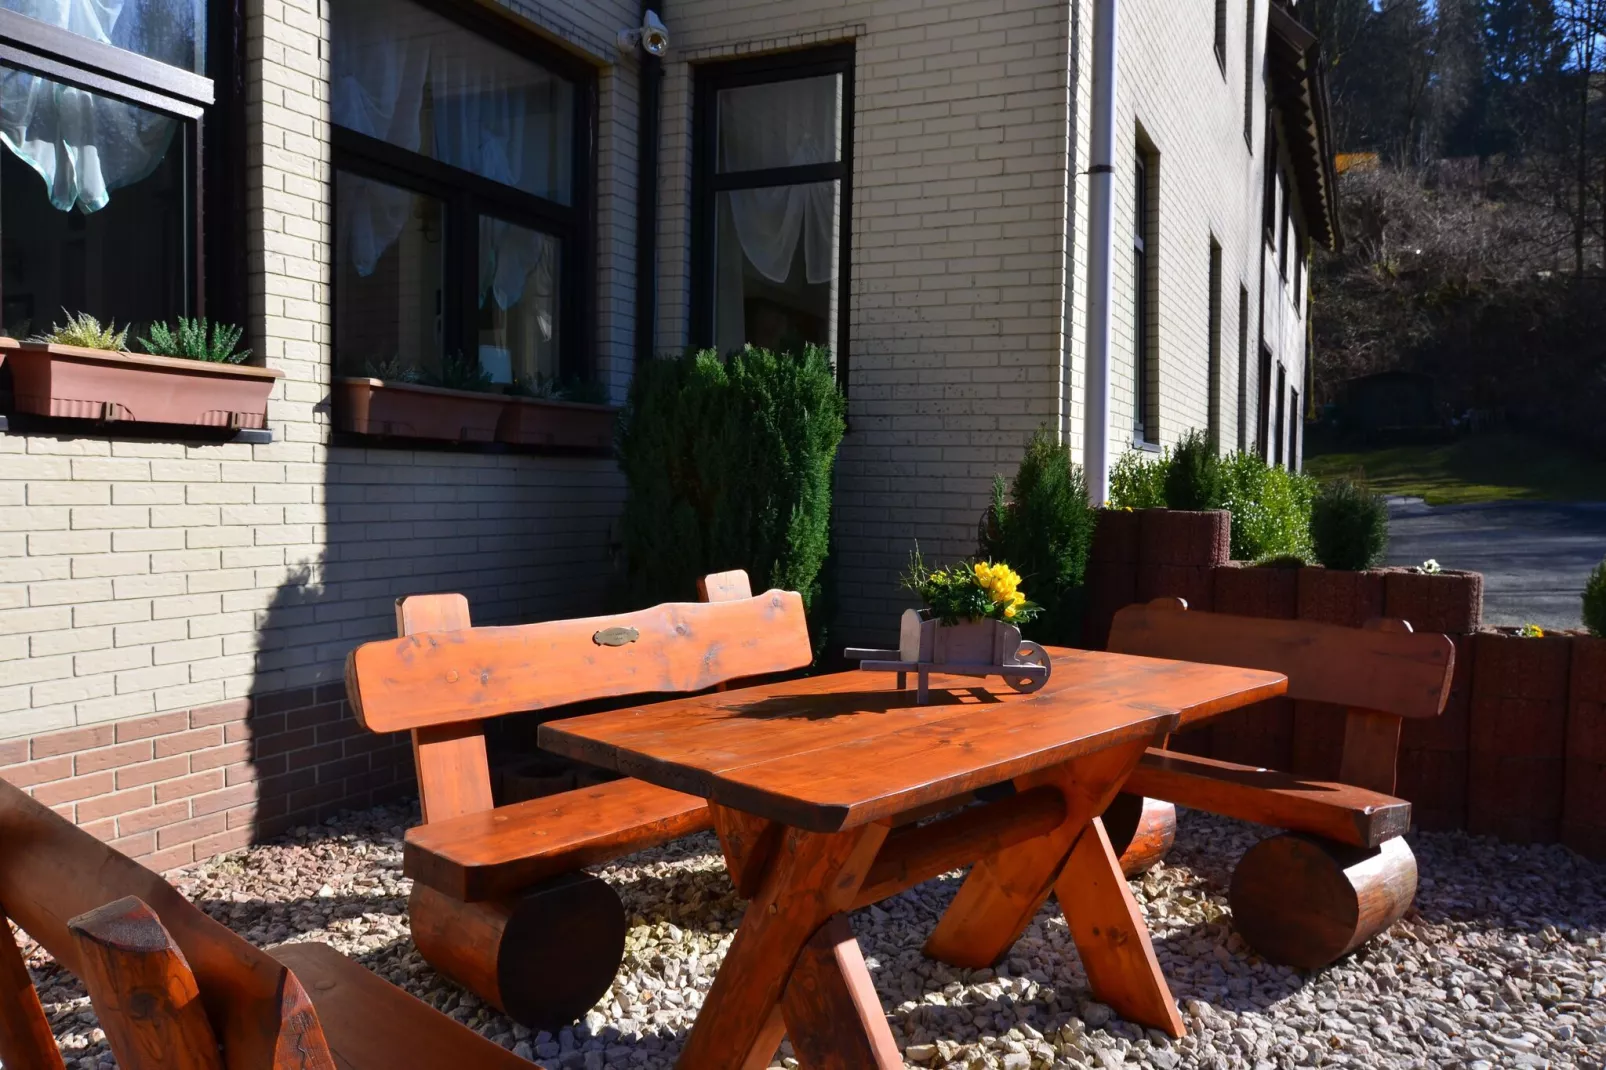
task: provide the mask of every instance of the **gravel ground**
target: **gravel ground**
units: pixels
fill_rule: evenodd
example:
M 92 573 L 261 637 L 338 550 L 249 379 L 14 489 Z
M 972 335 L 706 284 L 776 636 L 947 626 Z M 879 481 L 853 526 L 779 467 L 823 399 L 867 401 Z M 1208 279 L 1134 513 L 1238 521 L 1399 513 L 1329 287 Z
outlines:
M 997 972 L 953 970 L 921 957 L 919 948 L 958 885 L 953 874 L 854 915 L 853 922 L 900 1047 L 911 1066 L 981 1068 L 1246 1067 L 1606 1067 L 1606 865 L 1592 864 L 1559 847 L 1511 847 L 1454 833 L 1413 836 L 1422 878 L 1416 907 L 1401 924 L 1334 968 L 1312 975 L 1264 963 L 1233 933 L 1224 896 L 1232 864 L 1265 830 L 1206 815 L 1184 813 L 1171 860 L 1133 884 L 1189 1032 L 1178 1042 L 1136 1027 L 1089 998 L 1083 968 L 1051 902 Z M 399 836 L 417 813 L 389 808 L 364 812 L 181 871 L 175 882 L 210 913 L 260 946 L 315 939 L 332 945 L 502 1045 L 556 1070 L 595 1070 L 614 1066 L 656 1070 L 670 1065 L 742 913 L 710 835 L 691 838 L 598 870 L 619 888 L 632 917 L 624 969 L 610 994 L 574 1029 L 533 1035 L 438 977 L 417 955 L 409 939 Z M 114 1064 L 79 985 L 32 948 L 31 962 L 70 1068 L 93 1070 Z M 782 1062 L 796 1068 L 787 1045 Z

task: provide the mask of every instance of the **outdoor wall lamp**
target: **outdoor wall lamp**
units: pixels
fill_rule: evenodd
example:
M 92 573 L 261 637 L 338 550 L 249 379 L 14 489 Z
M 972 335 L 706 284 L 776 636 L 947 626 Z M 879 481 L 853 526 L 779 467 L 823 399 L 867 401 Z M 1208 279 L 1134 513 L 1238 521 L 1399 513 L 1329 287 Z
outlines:
M 639 46 L 649 55 L 661 58 L 669 49 L 669 32 L 656 12 L 650 9 L 645 12 L 641 27 L 621 30 L 618 36 L 618 46 L 621 51 L 628 52 Z

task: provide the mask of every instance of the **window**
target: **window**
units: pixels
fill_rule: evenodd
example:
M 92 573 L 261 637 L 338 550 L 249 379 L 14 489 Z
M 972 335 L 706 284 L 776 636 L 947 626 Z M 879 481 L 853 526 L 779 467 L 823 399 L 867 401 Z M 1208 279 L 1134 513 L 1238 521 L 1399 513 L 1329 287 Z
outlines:
M 1278 167 L 1279 151 L 1276 135 L 1269 122 L 1265 146 L 1265 160 L 1263 172 L 1263 230 L 1266 243 L 1274 246 L 1276 241 L 1276 228 L 1278 216 L 1278 186 L 1279 174 Z
M 1269 348 L 1262 343 L 1260 351 L 1257 388 L 1257 417 L 1255 451 L 1258 456 L 1266 459 L 1269 446 L 1269 440 L 1271 409 L 1271 379 L 1273 356 Z
M 85 312 L 142 334 L 151 322 L 205 312 L 200 276 L 200 121 L 213 101 L 213 82 L 206 76 L 208 19 L 204 0 L 101 6 L 0 0 L 0 184 L 0 328 L 15 338 L 47 330 L 68 312 Z
M 1297 389 L 1290 392 L 1290 406 L 1289 410 L 1290 418 L 1288 430 L 1288 469 L 1297 471 L 1300 467 L 1299 460 L 1300 435 L 1303 422 L 1303 415 L 1300 408 L 1300 393 Z
M 1286 371 L 1280 363 L 1276 371 L 1276 402 L 1275 423 L 1272 433 L 1274 456 L 1271 463 L 1281 467 L 1285 461 L 1284 451 L 1285 439 L 1285 430 L 1287 426 L 1287 415 L 1285 407 L 1288 397 L 1286 378 Z
M 1244 137 L 1252 152 L 1252 136 L 1254 116 L 1255 86 L 1257 72 L 1256 55 L 1256 0 L 1248 0 L 1245 30 L 1244 69 Z
M 1218 64 L 1224 77 L 1226 72 L 1227 31 L 1227 0 L 1215 0 L 1214 23 L 1214 48 Z
M 1308 255 L 1308 248 L 1305 237 L 1296 224 L 1295 230 L 1294 251 L 1294 273 L 1292 301 L 1296 311 L 1301 309 L 1303 302 L 1303 292 L 1305 284 L 1305 268 Z
M 1238 370 L 1237 417 L 1237 447 L 1240 452 L 1248 450 L 1248 387 L 1249 379 L 1247 366 L 1249 342 L 1249 294 L 1246 286 L 1240 285 L 1238 308 Z
M 852 49 L 844 46 L 715 65 L 699 69 L 696 96 L 696 207 L 694 252 L 694 342 L 728 353 L 749 344 L 774 350 L 795 350 L 808 343 L 831 349 L 841 382 L 847 380 L 848 281 L 852 159 Z
M 1212 237 L 1209 248 L 1208 289 L 1208 333 L 1207 342 L 1208 408 L 1207 413 L 1208 431 L 1212 444 L 1220 447 L 1222 426 L 1221 340 L 1222 316 L 1222 248 Z
M 496 383 L 530 385 L 588 377 L 589 156 L 592 74 L 504 22 L 405 0 L 342 0 L 331 7 L 335 190 L 334 336 L 337 374 L 365 374 L 381 366 L 439 376 L 447 358 L 478 368 Z
M 1279 167 L 1277 175 L 1277 196 L 1280 207 L 1280 220 L 1277 231 L 1277 245 L 1279 257 L 1279 275 L 1285 282 L 1289 276 L 1289 266 L 1292 231 L 1292 207 L 1287 172 Z
M 1154 213 L 1151 209 L 1151 200 L 1155 185 L 1155 158 L 1140 147 L 1136 157 L 1134 191 L 1133 249 L 1134 425 L 1135 440 L 1144 443 L 1156 442 L 1153 408 L 1155 390 L 1152 362 L 1154 356 L 1152 287 L 1154 282 Z

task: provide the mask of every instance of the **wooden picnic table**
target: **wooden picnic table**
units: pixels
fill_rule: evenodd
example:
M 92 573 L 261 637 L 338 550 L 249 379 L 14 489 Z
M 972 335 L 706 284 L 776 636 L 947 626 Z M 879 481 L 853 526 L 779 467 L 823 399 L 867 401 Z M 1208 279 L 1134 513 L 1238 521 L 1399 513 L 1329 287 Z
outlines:
M 1098 818 L 1145 752 L 1184 719 L 1197 720 L 1284 693 L 1287 679 L 1279 673 L 1050 647 L 1054 673 L 1045 688 L 1029 695 L 963 678 L 935 678 L 928 706 L 880 676 L 847 671 L 553 721 L 540 727 L 540 744 L 551 751 L 708 800 L 732 880 L 750 904 L 684 1046 L 679 1065 L 696 1070 L 766 1066 L 786 1035 L 804 1066 L 901 1066 L 901 1060 L 845 913 L 968 863 L 976 863 L 926 945 L 926 954 L 956 966 L 992 966 L 1006 954 L 1052 891 L 1057 893 L 1095 995 L 1131 1020 L 1181 1036 L 1181 1022 L 1134 900 Z M 909 820 L 1005 780 L 1015 783 L 1014 796 L 922 825 Z

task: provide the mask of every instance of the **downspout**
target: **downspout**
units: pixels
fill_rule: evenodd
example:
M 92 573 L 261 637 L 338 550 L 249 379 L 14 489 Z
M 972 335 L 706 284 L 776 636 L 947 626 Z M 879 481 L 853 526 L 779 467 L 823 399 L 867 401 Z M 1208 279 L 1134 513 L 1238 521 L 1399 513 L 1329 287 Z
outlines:
M 1110 448 L 1109 415 L 1111 399 L 1111 326 L 1114 244 L 1113 196 L 1116 117 L 1118 0 L 1094 0 L 1089 192 L 1087 350 L 1086 394 L 1084 426 L 1084 468 L 1090 500 L 1096 507 L 1105 503 L 1109 495 Z
M 636 233 L 635 352 L 638 364 L 655 357 L 657 292 L 657 236 L 659 169 L 658 150 L 663 60 L 640 49 L 640 106 L 638 119 Z M 641 6 L 643 19 L 650 8 L 662 17 L 666 0 L 644 0 Z

